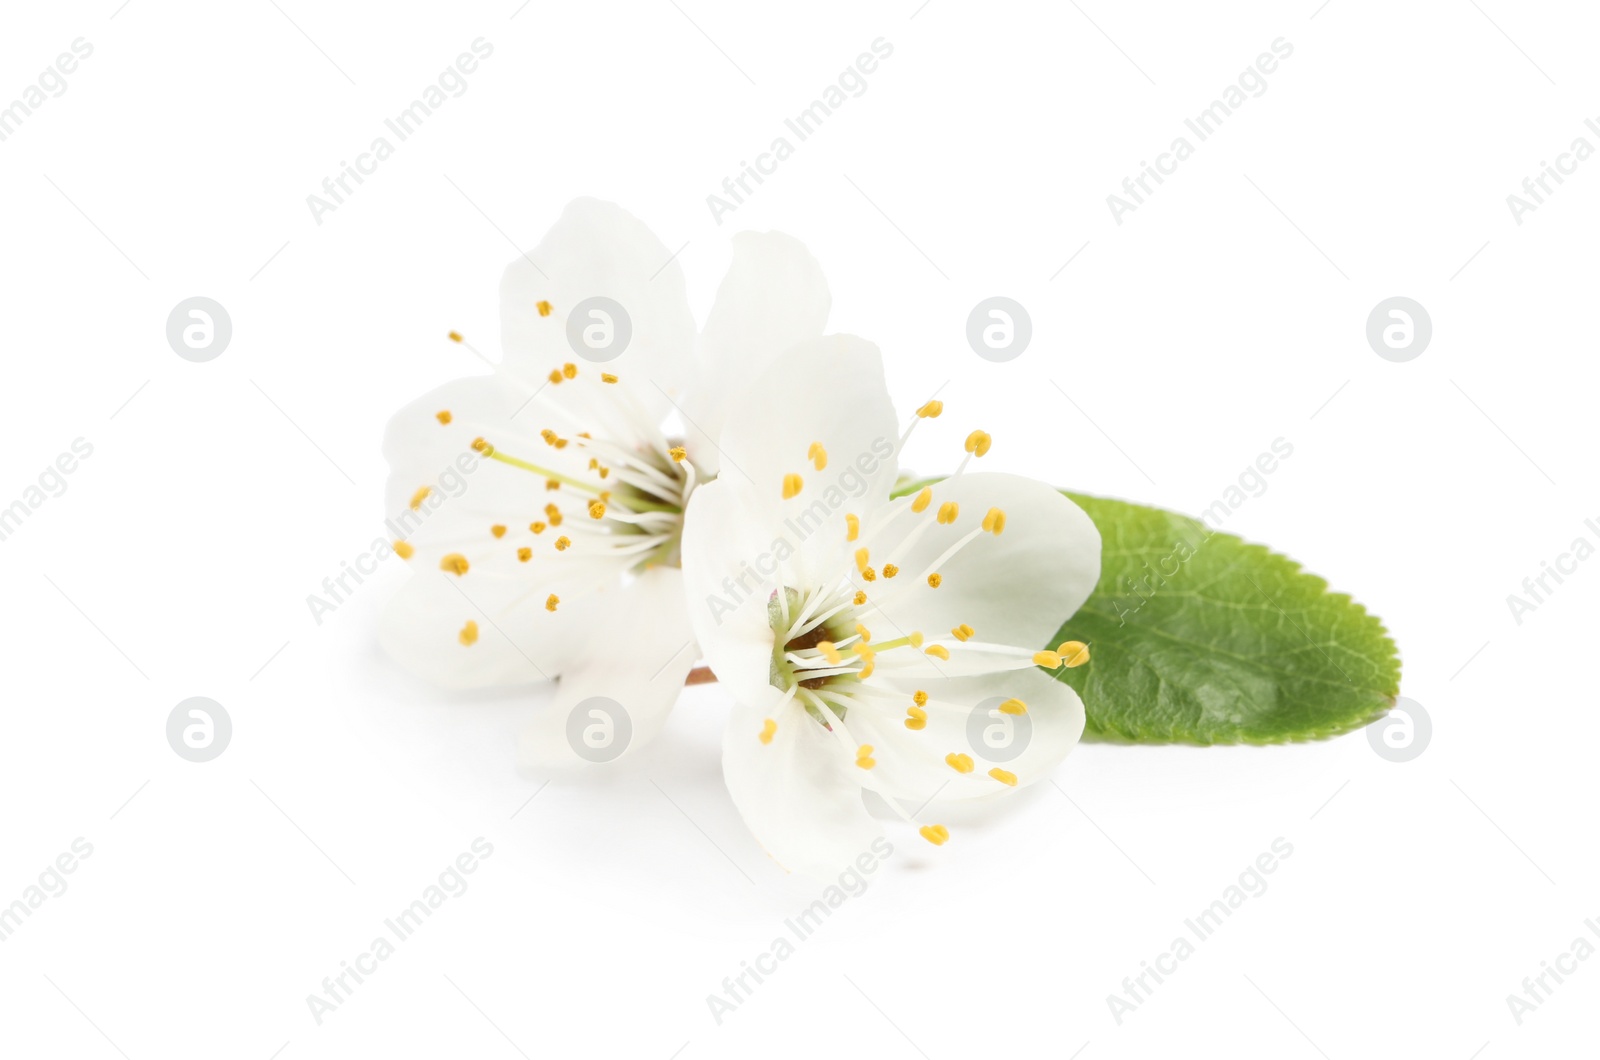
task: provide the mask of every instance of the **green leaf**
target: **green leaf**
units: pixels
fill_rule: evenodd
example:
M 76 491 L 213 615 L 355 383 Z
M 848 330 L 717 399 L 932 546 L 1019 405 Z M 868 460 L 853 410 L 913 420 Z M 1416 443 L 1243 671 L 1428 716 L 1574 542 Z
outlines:
M 1091 645 L 1091 660 L 1082 666 L 1057 672 L 1085 701 L 1088 731 L 1116 741 L 1205 743 L 1273 743 L 1329 736 L 1362 727 L 1389 710 L 1398 691 L 1400 664 L 1394 645 L 1380 621 L 1346 595 L 1329 592 L 1325 580 L 1302 571 L 1297 562 L 1181 515 L 1145 506 L 1069 493 L 1099 527 L 1104 545 L 1101 579 L 1087 604 L 1063 626 L 1053 644 L 1073 639 Z

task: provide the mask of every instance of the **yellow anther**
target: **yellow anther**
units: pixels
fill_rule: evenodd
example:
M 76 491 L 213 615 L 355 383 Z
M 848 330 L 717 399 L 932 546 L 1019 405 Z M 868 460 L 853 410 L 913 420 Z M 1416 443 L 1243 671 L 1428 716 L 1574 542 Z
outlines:
M 894 564 L 890 563 L 886 563 L 882 569 L 883 576 L 886 578 L 894 578 L 899 572 L 899 568 Z
M 942 503 L 937 515 L 937 521 L 939 524 L 946 525 L 953 523 L 957 518 L 959 514 L 959 506 L 957 502 L 951 501 Z
M 942 583 L 942 577 L 939 573 L 935 572 L 929 574 L 927 580 L 928 585 L 932 588 L 939 588 Z
M 868 566 L 861 571 L 861 576 L 864 581 L 871 582 L 875 580 L 877 576 L 875 571 L 872 567 Z
M 601 378 L 603 383 L 614 384 L 618 382 L 618 376 L 611 373 L 601 373 Z
M 392 544 L 393 551 L 403 559 L 409 559 L 414 553 L 414 548 L 409 542 L 402 540 L 397 540 Z
M 547 598 L 545 605 L 546 611 L 555 612 L 560 602 L 559 596 L 551 593 Z
M 561 535 L 555 542 L 555 548 L 559 551 L 564 551 L 571 546 L 570 540 L 566 535 Z
M 598 469 L 599 477 L 603 480 L 609 477 L 610 472 L 610 468 L 606 467 L 601 467 Z
M 687 455 L 685 447 L 681 446 L 676 446 L 669 449 L 669 455 L 674 462 L 681 462 L 685 460 Z
M 546 491 L 555 491 L 560 489 L 561 485 L 560 481 L 555 479 L 547 479 L 545 485 Z
M 863 606 L 867 601 L 867 595 L 863 590 L 858 590 L 855 594 L 853 602 L 855 606 Z
M 588 470 L 595 470 L 601 467 L 597 457 L 591 457 L 588 466 Z
M 420 509 L 421 505 L 431 492 L 431 487 L 423 486 L 416 491 L 409 502 L 409 507 L 414 510 Z
M 862 668 L 858 671 L 857 676 L 859 679 L 864 680 L 871 677 L 875 669 L 875 660 L 868 658 L 865 662 Z
M 1005 512 L 999 508 L 990 508 L 983 520 L 981 525 L 983 530 L 990 532 L 997 536 L 1003 532 L 1006 520 Z
M 943 410 L 943 401 L 931 400 L 924 405 L 916 410 L 916 415 L 921 418 L 934 418 L 940 415 Z
M 992 769 L 987 773 L 993 779 L 1009 786 L 1015 787 L 1017 784 L 1017 778 L 1015 774 L 1009 771 L 997 767 Z
M 943 824 L 921 826 L 919 830 L 920 835 L 935 846 L 942 846 L 949 838 L 949 831 Z
M 525 546 L 518 548 L 517 553 L 519 561 L 524 562 L 528 562 L 532 556 L 532 549 Z
M 970 639 L 975 634 L 973 628 L 963 623 L 957 626 L 952 629 L 952 635 L 958 640 L 964 642 Z
M 912 647 L 920 649 L 924 642 L 924 635 L 919 631 L 914 631 L 905 638 Z
M 477 642 L 479 634 L 477 623 L 472 620 L 468 620 L 458 634 L 458 639 L 461 645 L 466 646 L 471 646 Z
M 591 518 L 597 520 L 601 519 L 606 515 L 606 504 L 598 500 L 591 503 L 588 507 L 588 513 Z
M 559 525 L 557 518 L 560 514 L 560 510 L 556 504 L 552 502 L 546 505 L 544 510 L 547 516 L 551 521 L 553 525 Z
M 1064 665 L 1068 668 L 1074 668 L 1087 663 L 1090 659 L 1090 652 L 1087 644 L 1077 641 L 1067 641 L 1060 644 L 1056 650 Z
M 551 303 L 545 300 L 542 300 L 536 303 L 536 307 L 541 317 L 548 317 L 552 310 Z
M 908 730 L 919 731 L 925 728 L 928 714 L 921 707 L 909 707 L 907 712 L 908 716 L 904 719 L 904 725 Z
M 1061 658 L 1056 652 L 1045 650 L 1034 653 L 1032 660 L 1035 665 L 1053 669 L 1060 666 L 1061 662 Z
M 454 331 L 450 331 L 447 336 L 449 340 L 458 344 L 463 341 L 462 335 L 458 332 Z
M 856 623 L 854 627 L 855 631 L 860 637 L 863 644 L 871 641 L 871 631 L 861 623 Z
M 919 690 L 914 692 L 913 699 L 914 703 L 919 707 L 926 706 L 929 698 L 925 691 Z
M 548 377 L 550 383 L 558 385 L 564 381 L 561 371 L 558 369 L 552 369 Z
M 989 434 L 981 430 L 974 430 L 966 439 L 964 445 L 965 451 L 979 457 L 986 455 L 992 443 L 992 439 Z
M 910 505 L 913 512 L 919 513 L 925 510 L 931 502 L 932 496 L 932 492 L 931 487 L 924 487 L 916 496 Z
M 855 765 L 864 769 L 871 769 L 876 763 L 872 757 L 873 747 L 869 744 L 863 744 L 858 747 Z
M 827 453 L 825 447 L 819 442 L 812 442 L 808 450 L 807 458 L 812 461 L 813 465 L 818 472 L 826 468 L 827 462 Z
M 860 521 L 857 515 L 847 513 L 846 517 L 847 529 L 847 541 L 856 541 L 859 535 Z
M 451 423 L 452 419 L 452 413 L 448 410 L 442 410 L 436 413 L 436 417 L 439 423 L 443 425 L 447 425 Z
M 828 661 L 832 665 L 836 666 L 842 664 L 842 655 L 834 644 L 829 641 L 821 641 L 816 645 L 817 649 Z
M 1001 703 L 998 707 L 999 712 L 1003 714 L 1018 716 L 1023 715 L 1027 713 L 1027 705 L 1022 701 L 1015 698 L 1010 698 Z
M 545 522 L 535 521 L 529 524 L 529 530 L 535 534 L 541 534 L 546 528 Z
M 553 446 L 559 437 L 551 428 L 545 428 L 540 431 L 541 438 L 548 444 Z
M 868 568 L 870 557 L 870 553 L 868 547 L 861 547 L 856 550 L 854 554 L 854 559 L 859 571 L 865 572 Z
M 758 736 L 760 742 L 764 745 L 769 745 L 773 739 L 777 729 L 777 724 L 774 719 L 768 718 L 764 720 L 763 727 Z
M 973 772 L 975 767 L 974 761 L 971 756 L 964 753 L 950 753 L 945 757 L 945 761 L 948 765 L 959 773 L 966 774 Z
M 799 474 L 793 473 L 784 474 L 782 486 L 782 496 L 785 500 L 790 499 L 799 494 L 803 487 L 803 479 Z
M 941 645 L 932 645 L 923 650 L 925 654 L 943 660 L 948 660 L 950 656 L 948 649 Z
M 563 365 L 562 370 L 562 374 L 568 379 L 572 379 L 577 376 L 578 370 L 575 364 L 568 362 Z
M 459 553 L 450 553 L 443 557 L 440 562 L 441 570 L 461 576 L 468 572 L 469 566 L 467 559 Z
M 477 437 L 471 444 L 471 448 L 484 456 L 492 456 L 494 452 L 494 446 L 481 437 Z
M 500 539 L 506 532 L 506 528 L 504 525 L 496 524 L 491 526 L 491 532 L 495 538 Z

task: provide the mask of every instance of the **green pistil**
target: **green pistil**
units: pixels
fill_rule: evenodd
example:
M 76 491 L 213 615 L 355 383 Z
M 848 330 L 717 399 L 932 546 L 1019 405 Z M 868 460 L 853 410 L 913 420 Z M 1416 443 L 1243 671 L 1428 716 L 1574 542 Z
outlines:
M 548 479 L 558 481 L 593 495 L 598 496 L 602 491 L 594 485 L 502 452 L 497 448 L 491 448 L 485 455 L 489 458 L 542 476 Z

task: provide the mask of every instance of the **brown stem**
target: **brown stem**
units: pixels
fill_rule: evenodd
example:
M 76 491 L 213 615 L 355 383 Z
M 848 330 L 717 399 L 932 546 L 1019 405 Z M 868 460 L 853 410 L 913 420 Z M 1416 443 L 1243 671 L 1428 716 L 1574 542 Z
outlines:
M 710 668 L 705 666 L 700 666 L 691 670 L 685 681 L 685 685 L 689 686 L 716 682 L 717 678 Z

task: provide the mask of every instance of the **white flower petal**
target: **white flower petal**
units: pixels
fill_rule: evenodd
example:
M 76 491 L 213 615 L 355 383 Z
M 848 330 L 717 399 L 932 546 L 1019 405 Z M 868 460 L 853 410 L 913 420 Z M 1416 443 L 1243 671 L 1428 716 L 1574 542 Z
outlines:
M 724 736 L 723 765 L 727 787 L 745 823 L 769 855 L 788 870 L 822 879 L 837 876 L 882 837 L 882 830 L 866 811 L 858 784 L 843 771 L 854 768 L 837 742 L 792 699 L 778 709 L 783 696 L 769 687 L 770 695 L 734 706 Z M 759 739 L 768 717 L 777 723 L 769 743 Z
M 926 682 L 920 689 L 928 693 L 925 728 L 911 730 L 904 726 L 916 687 L 901 686 L 899 698 L 878 696 L 847 710 L 845 723 L 853 741 L 873 746 L 874 768 L 860 771 L 859 784 L 920 806 L 931 799 L 946 801 L 1002 796 L 1014 788 L 988 772 L 995 767 L 1014 776 L 1019 787 L 1045 779 L 1079 741 L 1086 720 L 1082 703 L 1073 688 L 1034 667 L 992 675 Z M 998 703 L 1015 698 L 1026 705 L 1026 714 L 1018 716 L 998 712 Z M 968 756 L 974 769 L 963 774 L 946 761 L 951 754 Z
M 585 458 L 577 447 L 558 453 L 530 429 L 516 426 L 510 415 L 527 401 L 521 386 L 502 376 L 459 379 L 440 387 L 394 415 L 386 434 L 384 449 L 391 466 L 386 527 L 392 540 L 404 540 L 412 553 L 407 563 L 417 575 L 438 576 L 445 557 L 458 557 L 468 565 L 464 574 L 450 576 L 439 586 L 414 588 L 412 599 L 396 601 L 389 636 L 396 643 L 421 643 L 444 653 L 444 660 L 434 659 L 432 649 L 417 658 L 419 670 L 440 675 L 446 685 L 460 686 L 464 676 L 452 674 L 457 664 L 470 667 L 473 656 L 462 657 L 451 638 L 468 617 L 484 623 L 485 614 L 457 615 L 463 594 L 448 588 L 452 582 L 529 654 L 534 652 L 524 641 L 546 625 L 544 602 L 550 593 L 570 601 L 617 580 L 637 557 L 617 556 L 583 539 L 588 498 L 566 487 L 551 492 L 543 476 L 484 457 L 471 448 L 475 437 L 491 437 L 503 448 L 530 455 L 576 477 L 585 473 Z M 439 636 L 440 613 L 417 610 L 422 600 L 444 602 L 451 637 Z M 554 503 L 570 522 L 561 527 L 551 525 L 546 506 Z M 527 671 L 513 653 L 496 673 Z M 555 542 L 570 534 L 579 544 L 562 552 Z M 495 675 L 468 682 L 475 685 L 501 683 L 509 678 Z M 523 606 L 534 612 L 514 622 L 509 612 Z M 406 632 L 398 626 L 421 621 L 423 627 Z M 411 664 L 411 651 L 396 655 L 401 664 Z
M 931 502 L 922 514 L 904 511 L 914 498 L 903 498 L 893 503 L 899 514 L 878 534 L 869 521 L 860 538 L 879 567 L 892 560 L 900 570 L 893 580 L 880 577 L 869 595 L 894 627 L 923 632 L 930 642 L 947 644 L 954 662 L 963 649 L 950 630 L 963 623 L 975 630 L 974 641 L 1031 649 L 1053 647 L 1050 640 L 1091 594 L 1100 574 L 1100 535 L 1086 513 L 1055 488 L 1035 480 L 1002 473 L 967 473 L 933 485 Z M 1005 512 L 1005 526 L 1000 536 L 981 531 L 947 560 L 936 562 L 949 548 L 980 526 L 992 507 Z M 957 503 L 959 510 L 954 524 L 939 525 L 935 517 L 944 503 Z M 926 575 L 932 570 L 940 575 L 939 588 L 929 587 Z M 961 669 L 940 665 L 934 672 L 951 673 Z M 884 523 L 880 512 L 872 522 Z
M 506 467 L 489 467 L 490 474 L 479 475 L 486 463 L 470 445 L 477 436 L 492 437 L 512 447 L 532 452 L 543 447 L 536 430 L 517 426 L 511 417 L 526 403 L 533 389 L 502 375 L 463 378 L 446 383 L 407 405 L 389 419 L 382 448 L 390 467 L 385 509 L 392 518 L 406 510 L 420 488 L 449 499 L 471 492 L 478 511 L 488 515 L 498 503 L 526 504 L 522 497 L 544 487 L 541 479 Z
M 831 335 L 790 351 L 768 372 L 733 398 L 720 445 L 723 455 L 721 479 L 739 487 L 774 534 L 799 552 L 793 566 L 808 574 L 833 564 L 843 548 L 846 516 L 886 497 L 897 475 L 898 424 L 884 382 L 881 356 L 875 345 L 849 335 Z M 785 479 L 798 475 L 799 492 L 785 500 Z M 813 454 L 825 454 L 825 468 L 816 470 Z
M 768 620 L 769 583 L 756 572 L 771 565 L 774 529 L 760 519 L 737 484 L 725 478 L 697 489 L 690 498 L 682 539 L 686 605 L 703 656 L 724 687 L 739 701 L 763 699 L 770 690 L 770 670 L 774 635 Z
M 758 377 L 791 348 L 821 338 L 832 300 L 820 266 L 803 244 L 785 234 L 745 232 L 733 237 L 733 259 L 702 332 L 700 373 L 696 388 L 685 408 L 701 435 L 695 458 L 706 470 L 715 472 L 719 455 L 714 447 L 704 444 L 704 437 L 720 437 L 734 383 Z
M 695 330 L 681 271 L 670 252 L 643 223 L 614 204 L 591 199 L 574 200 L 536 248 L 507 267 L 501 286 L 504 365 L 508 370 L 537 381 L 565 362 L 585 363 L 568 341 L 569 315 L 588 298 L 606 297 L 621 305 L 629 320 L 632 336 L 622 354 L 602 366 L 622 377 L 640 373 L 676 399 L 692 371 Z M 661 411 L 667 408 L 666 398 L 653 385 L 639 392 Z M 551 308 L 548 317 L 538 310 L 542 301 Z
M 382 647 L 396 663 L 433 684 L 447 688 L 466 689 L 535 682 L 555 676 L 568 651 L 570 627 L 563 627 L 541 605 L 515 606 L 516 601 L 531 592 L 543 600 L 542 590 L 501 580 L 460 578 L 436 569 L 418 569 L 390 601 L 381 619 L 379 636 Z M 463 644 L 463 630 L 473 640 Z
M 558 615 L 573 627 L 554 702 L 541 710 L 522 734 L 520 757 L 523 764 L 547 769 L 610 763 L 647 745 L 662 728 L 698 655 L 683 615 L 683 577 L 678 568 L 651 568 L 629 584 L 610 587 L 576 603 L 571 612 Z

